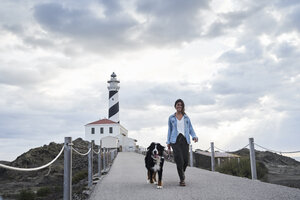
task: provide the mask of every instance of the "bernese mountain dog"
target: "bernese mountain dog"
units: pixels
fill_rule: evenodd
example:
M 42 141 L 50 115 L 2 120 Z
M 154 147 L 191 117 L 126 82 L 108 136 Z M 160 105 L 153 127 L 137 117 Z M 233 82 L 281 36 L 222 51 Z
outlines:
M 154 143 L 153 141 L 147 149 L 146 155 L 145 158 L 145 165 L 147 169 L 147 182 L 153 184 L 157 184 L 157 188 L 160 189 L 162 188 L 162 176 L 164 160 L 163 154 L 164 152 L 164 148 L 166 148 L 159 143 Z M 156 174 L 158 174 L 158 181 L 157 183 Z

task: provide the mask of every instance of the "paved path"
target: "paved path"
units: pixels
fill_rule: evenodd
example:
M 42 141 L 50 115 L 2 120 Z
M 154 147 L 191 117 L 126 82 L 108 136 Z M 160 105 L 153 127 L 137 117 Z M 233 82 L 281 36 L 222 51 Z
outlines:
M 90 200 L 142 200 L 146 199 L 153 200 L 166 200 L 170 199 L 175 200 L 190 200 L 194 199 L 201 200 L 245 200 L 300 200 L 300 189 L 296 189 L 278 185 L 265 183 L 258 181 L 253 181 L 249 179 L 236 177 L 200 169 L 188 167 L 186 173 L 186 187 L 182 187 L 178 186 L 178 177 L 176 167 L 174 163 L 165 162 L 163 177 L 164 189 L 156 189 L 156 185 L 146 184 L 146 170 L 144 166 L 144 156 L 136 153 L 127 153 L 119 153 L 110 171 L 95 187 L 90 197 Z

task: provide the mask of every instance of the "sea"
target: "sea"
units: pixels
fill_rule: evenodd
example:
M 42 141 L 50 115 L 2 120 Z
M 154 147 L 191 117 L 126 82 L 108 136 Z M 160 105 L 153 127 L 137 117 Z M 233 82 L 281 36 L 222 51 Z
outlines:
M 299 163 L 300 161 L 300 157 L 291 157 L 294 159 L 298 161 Z M 1 200 L 1 199 L 0 198 L 0 200 Z

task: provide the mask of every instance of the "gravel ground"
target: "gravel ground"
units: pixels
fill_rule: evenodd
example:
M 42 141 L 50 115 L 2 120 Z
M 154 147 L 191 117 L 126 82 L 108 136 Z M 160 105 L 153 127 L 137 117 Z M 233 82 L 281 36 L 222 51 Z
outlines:
M 139 200 L 143 199 L 160 200 L 165 200 L 169 199 L 176 200 L 190 200 L 194 199 L 201 200 L 254 200 L 252 199 L 259 200 L 300 200 L 300 189 L 291 188 L 283 186 L 255 181 L 244 178 L 237 177 L 221 174 L 217 172 L 212 172 L 196 168 L 192 168 L 188 167 L 186 171 L 186 187 L 182 187 L 178 186 L 179 180 L 175 164 L 169 162 L 165 162 L 163 176 L 163 189 L 156 189 L 156 185 L 147 184 L 146 179 L 146 169 L 144 165 L 144 156 L 136 153 L 122 152 L 124 153 L 119 153 L 108 175 L 105 176 L 95 187 L 90 197 L 90 200 L 109 200 L 113 199 L 124 200 Z

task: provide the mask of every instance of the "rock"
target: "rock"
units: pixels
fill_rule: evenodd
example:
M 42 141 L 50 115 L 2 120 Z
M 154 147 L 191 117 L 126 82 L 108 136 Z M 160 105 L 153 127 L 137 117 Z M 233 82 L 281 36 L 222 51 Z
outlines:
M 24 189 L 35 188 L 35 190 L 44 187 L 49 187 L 52 193 L 41 199 L 62 199 L 63 195 L 63 189 L 64 157 L 63 153 L 51 166 L 41 170 L 30 172 L 22 172 L 4 169 L 5 168 L 0 168 L 0 196 L 4 194 L 7 196 L 19 193 L 20 190 Z M 23 168 L 28 168 L 39 167 L 46 164 L 54 159 L 58 155 L 63 145 L 52 142 L 48 145 L 44 145 L 41 147 L 31 149 L 25 153 L 17 157 L 17 159 L 11 162 L 1 161 L 1 163 L 11 166 Z M 88 156 L 81 156 L 73 152 L 72 159 L 72 168 L 73 176 L 82 171 L 87 170 L 88 162 Z M 77 150 L 84 153 L 88 151 L 88 144 L 90 143 L 79 138 L 73 141 L 73 147 Z M 79 181 L 78 183 L 73 185 L 73 194 L 79 196 L 82 200 L 83 196 L 78 195 L 82 192 L 82 188 L 86 185 L 86 181 Z M 97 159 L 94 155 L 94 165 L 97 166 Z M 96 167 L 94 167 L 95 172 L 96 174 Z M 83 179 L 87 180 L 87 176 Z
M 274 153 L 267 151 L 255 151 L 256 159 L 258 161 L 264 163 L 268 170 L 267 178 L 267 182 L 271 183 L 278 184 L 290 187 L 300 188 L 300 162 L 292 158 L 284 156 Z M 233 153 L 241 156 L 245 156 L 249 157 L 249 149 L 243 149 L 241 150 Z

